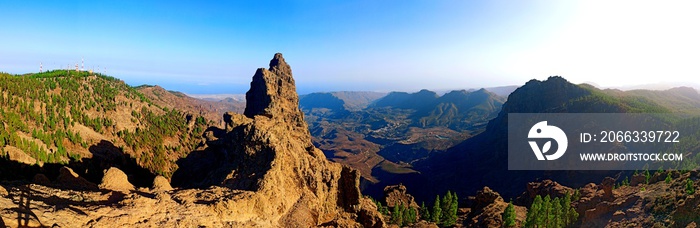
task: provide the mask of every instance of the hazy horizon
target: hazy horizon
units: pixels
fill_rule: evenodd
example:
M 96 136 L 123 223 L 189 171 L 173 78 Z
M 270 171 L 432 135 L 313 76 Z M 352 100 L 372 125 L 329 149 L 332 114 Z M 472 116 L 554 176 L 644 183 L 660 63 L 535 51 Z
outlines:
M 104 71 L 132 85 L 150 84 L 190 94 L 244 94 L 257 67 L 265 67 L 274 53 L 281 52 L 292 67 L 299 93 L 338 91 L 417 91 L 421 89 L 442 90 L 521 85 L 533 78 L 543 80 L 550 76 L 560 75 L 576 84 L 592 82 L 604 88 L 621 88 L 648 84 L 684 82 L 693 87 L 700 83 L 700 69 L 694 66 L 700 61 L 700 35 L 691 29 L 700 18 L 700 3 L 689 1 L 664 2 L 642 1 L 595 1 L 573 2 L 523 1 L 436 1 L 279 2 L 187 3 L 158 1 L 138 2 L 108 2 L 73 1 L 69 2 L 0 2 L 2 13 L 0 23 L 6 35 L 0 38 L 0 71 L 18 74 L 39 71 L 40 62 L 44 70 L 71 67 L 85 60 L 85 68 Z

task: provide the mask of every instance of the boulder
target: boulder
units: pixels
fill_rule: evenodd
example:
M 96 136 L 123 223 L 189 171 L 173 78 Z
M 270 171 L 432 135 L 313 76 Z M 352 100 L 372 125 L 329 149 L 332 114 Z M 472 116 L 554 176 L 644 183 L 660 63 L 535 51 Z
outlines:
M 81 177 L 70 168 L 64 166 L 59 169 L 59 174 L 56 180 L 56 184 L 65 187 L 72 189 L 79 190 L 97 190 L 98 188 L 96 184 L 89 181 L 82 177 Z
M 105 171 L 99 188 L 103 189 L 128 193 L 129 192 L 135 190 L 134 186 L 128 181 L 128 177 L 124 172 L 119 169 L 115 167 L 111 167 Z
M 157 191 L 168 191 L 173 190 L 173 189 L 170 184 L 170 182 L 164 177 L 159 175 L 155 177 L 153 183 L 153 189 Z
M 357 221 L 362 227 L 375 228 L 380 228 L 386 225 L 383 219 L 383 215 L 379 213 L 375 203 L 371 200 L 367 198 L 361 198 L 359 206 L 360 208 L 357 213 Z

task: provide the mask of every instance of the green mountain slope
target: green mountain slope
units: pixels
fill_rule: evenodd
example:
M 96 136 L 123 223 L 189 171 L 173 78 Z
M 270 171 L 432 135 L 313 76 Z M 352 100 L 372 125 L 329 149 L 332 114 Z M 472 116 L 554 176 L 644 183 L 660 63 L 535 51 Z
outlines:
M 143 95 L 120 80 L 104 75 L 62 70 L 57 70 L 41 73 L 20 75 L 0 74 L 0 147 L 5 158 L 16 162 L 44 166 L 48 164 L 78 164 L 77 170 L 91 171 L 100 170 L 87 176 L 94 178 L 101 176 L 101 169 L 111 164 L 126 166 L 142 167 L 152 174 L 160 174 L 168 177 L 177 167 L 174 162 L 184 156 L 199 143 L 198 138 L 208 124 L 203 118 L 155 105 Z

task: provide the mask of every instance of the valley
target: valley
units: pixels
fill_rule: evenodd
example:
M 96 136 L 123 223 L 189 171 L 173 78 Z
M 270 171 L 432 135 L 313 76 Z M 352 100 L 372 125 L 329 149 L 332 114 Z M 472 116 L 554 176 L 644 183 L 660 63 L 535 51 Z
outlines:
M 507 99 L 486 89 L 452 91 L 441 95 L 425 89 L 415 93 L 394 92 L 390 93 L 358 92 L 315 93 L 299 96 L 287 84 L 269 98 L 282 100 L 270 103 L 261 98 L 260 84 L 292 73 L 277 54 L 269 69 L 258 69 L 247 97 L 251 102 L 239 102 L 234 99 L 200 100 L 156 86 L 131 87 L 119 80 L 108 76 L 61 70 L 22 75 L 2 74 L 2 129 L 0 136 L 3 159 L 0 174 L 4 180 L 5 199 L 15 199 L 25 192 L 38 196 L 83 194 L 87 199 L 105 203 L 79 207 L 81 211 L 108 210 L 110 204 L 125 204 L 125 196 L 135 190 L 161 197 L 175 197 L 168 203 L 137 197 L 139 206 L 123 210 L 146 210 L 150 207 L 182 208 L 190 198 L 213 197 L 219 199 L 201 206 L 206 211 L 217 202 L 244 203 L 235 194 L 248 195 L 254 201 L 246 201 L 266 208 L 271 204 L 290 204 L 266 194 L 289 190 L 302 208 L 290 209 L 283 215 L 267 211 L 255 216 L 275 214 L 279 220 L 242 220 L 238 217 L 226 217 L 241 224 L 297 224 L 301 221 L 283 218 L 307 210 L 330 210 L 317 208 L 319 198 L 308 198 L 306 190 L 285 185 L 276 178 L 292 174 L 291 181 L 314 177 L 332 187 L 320 190 L 314 182 L 303 181 L 317 197 L 332 197 L 336 194 L 351 194 L 337 199 L 338 207 L 348 207 L 347 199 L 356 204 L 377 204 L 362 211 L 342 209 L 346 212 L 327 215 L 350 223 L 347 211 L 374 215 L 355 222 L 380 226 L 398 222 L 388 210 L 398 205 L 386 195 L 401 185 L 401 202 L 407 204 L 430 203 L 435 196 L 453 192 L 461 209 L 444 223 L 430 217 L 403 221 L 418 224 L 489 226 L 506 222 L 501 216 L 508 203 L 505 199 L 515 199 L 515 224 L 525 225 L 536 197 L 562 197 L 581 193 L 569 205 L 578 213 L 573 225 L 634 224 L 673 226 L 700 222 L 688 204 L 694 205 L 700 145 L 697 141 L 684 141 L 669 149 L 682 150 L 687 159 L 668 169 L 641 174 L 628 171 L 508 171 L 506 160 L 507 113 L 680 113 L 689 118 L 668 121 L 694 137 L 700 134 L 700 123 L 691 117 L 700 113 L 700 95 L 692 88 L 680 87 L 662 91 L 599 89 L 586 84 L 576 85 L 561 77 L 551 77 L 544 81 L 532 80 L 510 93 Z M 64 199 L 57 203 L 34 198 L 38 206 L 49 208 L 58 205 L 80 205 L 77 201 Z M 290 159 L 290 151 L 307 151 L 310 161 Z M 275 144 L 269 134 L 290 138 L 282 141 L 295 142 L 286 146 Z M 331 177 L 308 168 L 309 163 L 331 171 Z M 61 223 L 48 213 L 35 220 Z M 104 220 L 134 225 L 134 219 L 114 220 Z M 165 196 L 157 186 L 167 186 Z M 91 192 L 112 193 L 109 197 Z M 681 199 L 688 203 L 668 204 Z M 86 224 L 84 220 L 74 220 L 75 224 Z M 226 188 L 234 190 L 234 195 L 228 195 Z M 114 166 L 120 171 L 105 172 Z M 174 221 L 160 218 L 166 225 Z M 282 122 L 267 123 L 270 118 Z M 188 225 L 198 220 L 187 220 Z M 5 211 L 4 217 L 13 215 Z
M 0 228 L 133 227 L 320 228 L 459 228 L 668 227 L 700 227 L 700 91 L 700 34 L 694 29 L 700 19 L 700 2 L 690 1 L 293 1 L 0 1 L 0 183 Z
M 417 172 L 411 168 L 413 163 L 426 158 L 436 151 L 445 150 L 472 136 L 482 132 L 489 119 L 495 117 L 505 99 L 486 90 L 482 89 L 468 92 L 466 90 L 454 91 L 438 96 L 435 92 L 424 90 L 415 93 L 393 92 L 380 97 L 376 96 L 373 100 L 363 99 L 366 93 L 356 94 L 345 92 L 343 97 L 330 93 L 317 93 L 303 96 L 300 101 L 300 106 L 305 113 L 316 146 L 323 150 L 329 159 L 345 164 L 360 170 L 364 179 L 374 183 L 380 181 L 374 176 L 384 172 L 408 174 Z M 346 103 L 347 97 L 359 97 L 353 100 L 363 100 L 362 109 L 347 108 Z

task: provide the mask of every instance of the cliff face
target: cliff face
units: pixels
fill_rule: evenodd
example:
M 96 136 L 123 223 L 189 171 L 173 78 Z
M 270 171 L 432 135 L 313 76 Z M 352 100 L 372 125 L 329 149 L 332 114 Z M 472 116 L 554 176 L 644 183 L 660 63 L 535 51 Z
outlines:
M 253 199 L 249 202 L 254 205 L 248 213 L 253 217 L 266 218 L 284 225 L 304 226 L 317 225 L 337 219 L 339 212 L 350 212 L 359 205 L 358 173 L 353 170 L 348 170 L 335 163 L 328 162 L 322 152 L 312 145 L 311 137 L 298 104 L 298 97 L 290 66 L 286 63 L 282 55 L 277 53 L 271 61 L 269 69 L 260 68 L 256 72 L 251 83 L 251 88 L 246 94 L 247 104 L 244 114 L 226 113 L 226 129 L 209 131 L 213 133 L 218 132 L 223 136 L 208 139 L 207 145 L 213 150 L 222 153 L 225 163 L 214 171 L 208 184 L 222 185 L 234 189 L 254 191 Z
M 313 146 L 307 124 L 299 107 L 299 100 L 291 70 L 281 54 L 277 53 L 271 61 L 269 69 L 259 68 L 253 77 L 250 90 L 246 94 L 246 106 L 244 114 L 228 113 L 224 114 L 225 129 L 211 128 L 205 132 L 206 140 L 200 152 L 205 159 L 198 159 L 182 163 L 180 168 L 184 171 L 190 168 L 189 172 L 180 172 L 173 181 L 194 187 L 204 187 L 216 185 L 249 192 L 250 196 L 236 203 L 253 206 L 242 213 L 251 218 L 268 220 L 274 224 L 300 226 L 311 226 L 351 218 L 343 213 L 354 213 L 360 211 L 359 172 L 328 161 L 322 152 Z M 192 182 L 202 176 L 207 177 L 199 182 Z
M 224 113 L 225 129 L 211 127 L 205 131 L 200 147 L 177 162 L 179 169 L 173 174 L 172 183 L 176 190 L 165 190 L 158 188 L 117 191 L 103 189 L 104 193 L 93 191 L 79 192 L 82 200 L 73 200 L 75 191 L 61 186 L 58 182 L 42 181 L 53 188 L 40 185 L 2 185 L 11 190 L 7 198 L 0 198 L 0 208 L 25 207 L 14 203 L 28 197 L 32 199 L 30 207 L 41 212 L 28 219 L 27 224 L 56 224 L 63 227 L 106 226 L 157 226 L 174 227 L 178 226 L 249 227 L 310 227 L 321 226 L 344 227 L 382 227 L 384 223 L 371 200 L 362 198 L 359 189 L 359 173 L 336 163 L 329 162 L 320 150 L 313 146 L 309 132 L 299 105 L 291 69 L 279 52 L 271 61 L 269 69 L 258 69 L 253 77 L 250 90 L 246 95 L 248 101 L 244 114 Z M 6 222 L 17 215 L 10 211 L 0 214 L 0 218 Z

